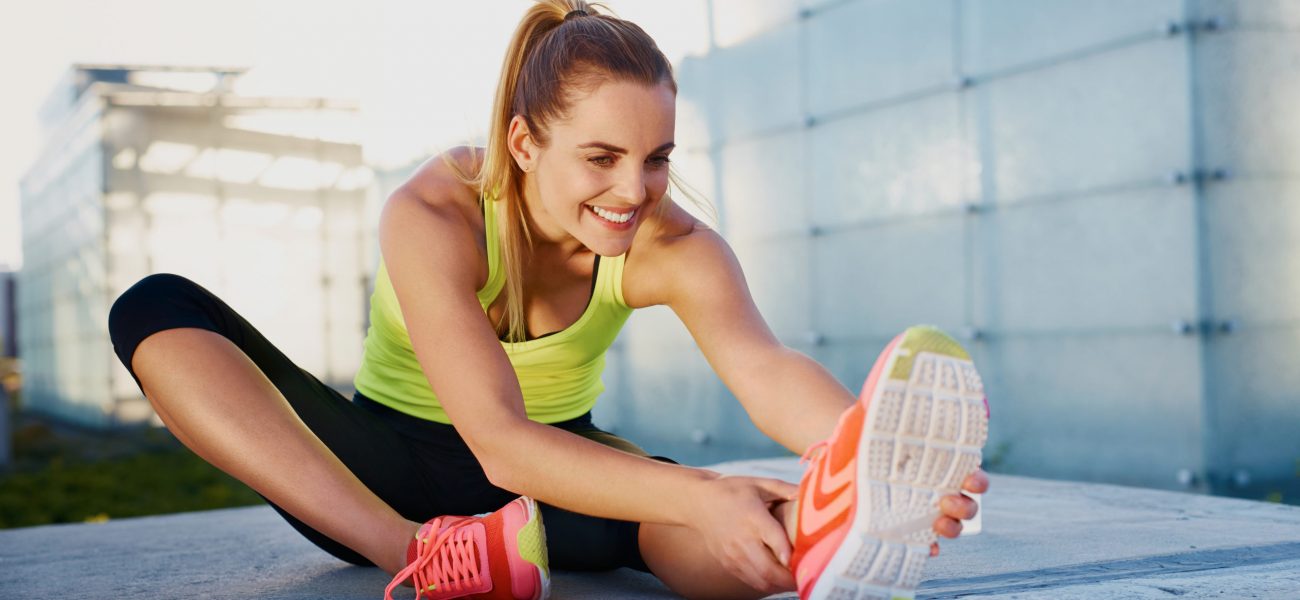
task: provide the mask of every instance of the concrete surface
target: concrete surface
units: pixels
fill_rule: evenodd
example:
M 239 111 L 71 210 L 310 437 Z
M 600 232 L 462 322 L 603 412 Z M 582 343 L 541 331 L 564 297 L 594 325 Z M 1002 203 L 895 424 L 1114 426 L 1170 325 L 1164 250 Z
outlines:
M 941 555 L 929 563 L 918 598 L 1300 598 L 1300 507 L 1150 490 L 993 475 L 991 493 L 984 497 L 984 532 L 974 537 L 944 541 Z M 83 524 L 49 526 L 0 531 L 0 598 L 40 599 L 66 596 L 124 599 L 172 597 L 303 599 L 311 598 L 372 599 L 380 597 L 388 578 L 379 570 L 346 565 L 317 550 L 265 506 Z M 600 574 L 556 573 L 553 590 L 556 599 L 651 599 L 676 597 L 650 576 L 623 570 Z M 718 470 L 795 480 L 800 471 L 793 458 L 719 464 Z

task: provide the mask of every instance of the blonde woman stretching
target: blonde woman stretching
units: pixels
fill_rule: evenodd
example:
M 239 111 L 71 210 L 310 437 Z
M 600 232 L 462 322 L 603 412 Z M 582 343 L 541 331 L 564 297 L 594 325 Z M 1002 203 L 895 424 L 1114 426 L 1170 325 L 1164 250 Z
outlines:
M 578 0 L 545 0 L 527 10 L 506 54 L 485 152 L 459 150 L 429 162 L 387 200 L 379 224 L 381 253 L 356 396 L 349 401 L 297 367 L 221 300 L 182 276 L 159 274 L 144 278 L 115 301 L 109 320 L 115 350 L 169 429 L 198 455 L 252 487 L 308 539 L 343 561 L 382 568 L 420 597 L 538 598 L 547 596 L 550 566 L 577 571 L 629 567 L 653 573 L 680 595 L 703 598 L 752 598 L 796 588 L 803 598 L 911 597 L 937 535 L 954 537 L 976 508 L 958 489 L 983 493 L 988 479 L 977 467 L 988 418 L 978 377 L 961 346 L 931 328 L 911 328 L 885 348 L 858 400 L 816 362 L 779 344 L 755 308 L 734 255 L 723 239 L 667 197 L 676 87 L 669 62 L 642 29 Z M 665 304 L 679 316 L 717 373 L 763 433 L 812 462 L 799 486 L 765 478 L 729 476 L 676 464 L 595 427 L 589 413 L 600 391 L 605 352 L 634 308 Z

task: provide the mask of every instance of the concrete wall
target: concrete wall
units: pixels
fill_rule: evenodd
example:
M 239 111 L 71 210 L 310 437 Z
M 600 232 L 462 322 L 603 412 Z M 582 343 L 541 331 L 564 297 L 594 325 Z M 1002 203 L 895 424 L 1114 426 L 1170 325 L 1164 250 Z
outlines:
M 987 379 L 993 418 L 987 462 L 998 471 L 1167 487 L 1227 487 L 1234 480 L 1293 479 L 1300 450 L 1300 379 L 1285 365 L 1300 353 L 1297 262 L 1300 257 L 1300 147 L 1300 4 L 1265 0 L 1239 2 L 1020 0 L 961 2 L 956 0 L 712 1 L 714 49 L 680 64 L 679 163 L 721 209 L 721 229 L 739 255 L 760 308 L 783 342 L 818 359 L 855 392 L 885 342 L 909 323 L 934 323 L 966 340 Z M 598 419 L 658 451 L 696 462 L 783 452 L 753 429 L 671 313 L 651 309 L 634 315 L 611 363 L 610 396 L 598 410 Z

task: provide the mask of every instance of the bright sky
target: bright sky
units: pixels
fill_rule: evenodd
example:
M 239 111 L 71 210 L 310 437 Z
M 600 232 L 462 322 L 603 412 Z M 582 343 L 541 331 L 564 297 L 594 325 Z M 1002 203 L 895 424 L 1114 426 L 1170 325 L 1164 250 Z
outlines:
M 251 67 L 237 89 L 246 94 L 329 96 L 361 101 L 367 161 L 382 168 L 406 164 L 439 149 L 483 134 L 500 63 L 510 34 L 530 0 L 490 0 L 474 2 L 436 2 L 424 0 L 337 1 L 257 0 L 44 0 L 0 7 L 0 71 L 6 79 L 0 101 L 0 268 L 21 266 L 18 181 L 36 159 L 44 144 L 35 114 L 70 63 L 182 64 Z M 609 7 L 649 31 L 672 61 L 707 51 L 708 25 L 704 0 L 607 0 Z

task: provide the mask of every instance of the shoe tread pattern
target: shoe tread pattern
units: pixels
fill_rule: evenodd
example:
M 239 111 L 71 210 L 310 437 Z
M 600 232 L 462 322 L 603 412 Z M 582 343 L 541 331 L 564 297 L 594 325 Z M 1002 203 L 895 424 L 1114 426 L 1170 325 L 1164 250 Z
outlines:
M 941 496 L 958 492 L 962 481 L 980 465 L 982 448 L 989 432 L 982 380 L 970 360 L 921 351 L 913 358 L 908 380 L 887 379 L 881 382 L 883 388 L 870 408 L 860 483 L 867 486 L 865 508 L 870 512 L 855 552 L 846 569 L 835 577 L 829 597 L 855 600 L 912 598 L 921 579 L 930 544 L 937 538 L 930 524 L 938 515 L 937 502 Z

